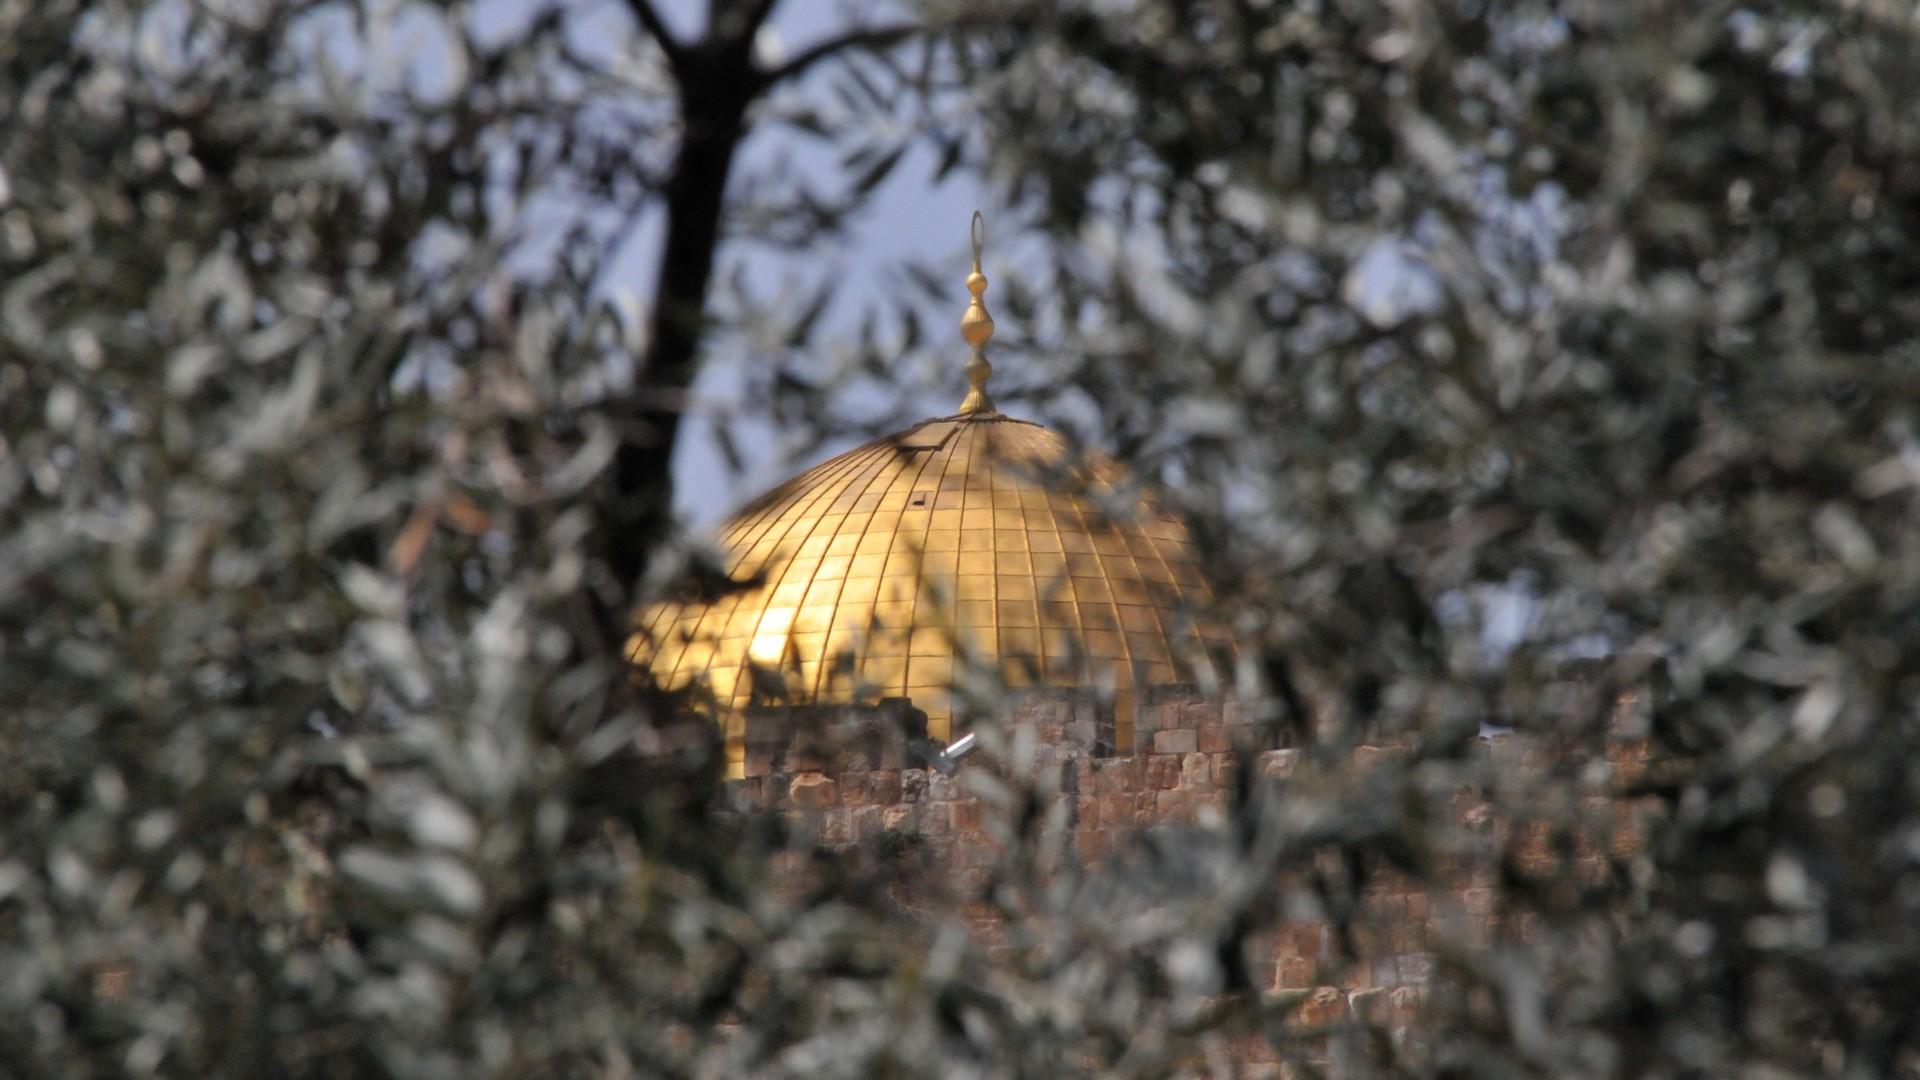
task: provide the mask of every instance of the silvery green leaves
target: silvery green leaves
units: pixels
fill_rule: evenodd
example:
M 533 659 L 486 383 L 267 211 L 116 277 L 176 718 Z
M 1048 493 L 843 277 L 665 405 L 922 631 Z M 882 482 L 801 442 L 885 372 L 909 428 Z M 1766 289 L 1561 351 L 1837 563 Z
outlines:
M 715 248 L 801 250 L 815 276 L 791 283 L 725 260 L 671 316 L 695 327 L 671 380 L 655 380 L 652 238 L 682 146 L 698 19 L 650 27 L 651 4 L 0 1 L 0 1072 L 40 1075 L 1130 1075 L 1231 1071 L 1234 1037 L 1316 1061 L 1314 997 L 1245 992 L 1280 946 L 1343 975 L 1343 946 L 1426 919 L 1444 932 L 1429 965 L 1363 977 L 1432 980 L 1413 1040 L 1348 1039 L 1348 1071 L 1617 1075 L 1894 1072 L 1913 1057 L 1914 599 L 1916 48 L 1908 19 L 1884 5 L 1323 2 L 925 5 L 935 45 L 921 50 L 875 10 L 846 58 L 739 111 L 825 145 L 817 185 L 772 151 L 715 182 Z M 621 463 L 679 409 L 717 346 L 756 370 L 742 404 L 779 417 L 784 448 L 917 418 L 902 348 L 958 379 L 907 272 L 859 330 L 842 332 L 829 239 L 920 169 L 982 171 L 1015 209 L 994 221 L 1001 408 L 1046 417 L 1170 486 L 1235 606 L 1237 706 L 1295 743 L 1289 766 L 1200 821 L 1089 867 L 1066 852 L 1059 784 L 1010 738 L 971 759 L 1003 847 L 969 854 L 993 886 L 928 908 L 906 837 L 887 858 L 829 855 L 718 793 L 713 741 L 632 692 L 620 634 L 630 590 L 670 535 L 665 472 Z M 973 901 L 1003 913 L 1018 950 L 975 948 L 952 912 Z M 770 72 L 815 53 L 751 30 L 740 58 Z M 1459 903 L 1429 883 L 1447 866 L 1483 875 Z M 1386 910 L 1365 903 L 1383 876 L 1409 885 Z M 1456 828 L 1461 791 L 1491 811 Z M 722 32 L 761 5 L 718 4 Z
M 1902 464 L 1912 453 L 1915 205 L 1915 30 L 1900 16 L 1815 6 L 1337 3 L 1046 5 L 1028 32 L 975 35 L 995 164 L 1059 255 L 1031 272 L 1054 377 L 1034 384 L 1066 416 L 1097 400 L 1105 434 L 1160 460 L 1214 534 L 1224 573 L 1246 580 L 1244 632 L 1266 644 L 1242 688 L 1278 700 L 1290 684 L 1315 703 L 1316 736 L 1339 748 L 1383 735 L 1424 740 L 1463 715 L 1535 748 L 1490 775 L 1433 762 L 1428 773 L 1493 791 L 1512 836 L 1483 850 L 1511 886 L 1500 898 L 1539 932 L 1505 954 L 1465 953 L 1439 988 L 1425 1067 L 1615 1075 L 1773 1067 L 1874 1071 L 1913 1052 L 1904 1024 L 1861 1018 L 1909 1012 L 1920 986 L 1892 974 L 1911 954 L 1901 922 L 1905 855 L 1892 854 L 1916 809 L 1890 765 L 1913 742 L 1912 511 Z M 1597 790 L 1644 795 L 1640 848 L 1582 848 L 1608 830 Z M 1608 758 L 1607 738 L 1649 738 L 1646 775 Z M 1563 837 L 1566 863 L 1543 872 L 1528 833 Z

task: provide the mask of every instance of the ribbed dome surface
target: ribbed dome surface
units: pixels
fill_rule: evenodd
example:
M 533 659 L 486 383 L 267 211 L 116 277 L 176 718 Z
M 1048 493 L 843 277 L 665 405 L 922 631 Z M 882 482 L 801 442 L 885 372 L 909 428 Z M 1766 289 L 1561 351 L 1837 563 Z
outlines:
M 719 534 L 732 578 L 764 581 L 714 603 L 662 602 L 641 611 L 631 654 L 669 688 L 703 683 L 732 727 L 752 700 L 839 703 L 905 696 L 928 713 L 933 737 L 947 736 L 956 666 L 968 654 L 997 669 L 1011 685 L 1087 685 L 1111 680 L 1118 691 L 1179 681 L 1199 652 L 1189 613 L 1210 600 L 1182 524 L 1137 498 L 1113 507 L 1126 474 L 1110 459 L 1073 456 L 1062 437 L 1034 424 L 989 413 L 930 421 L 831 459 L 773 490 L 727 523 Z

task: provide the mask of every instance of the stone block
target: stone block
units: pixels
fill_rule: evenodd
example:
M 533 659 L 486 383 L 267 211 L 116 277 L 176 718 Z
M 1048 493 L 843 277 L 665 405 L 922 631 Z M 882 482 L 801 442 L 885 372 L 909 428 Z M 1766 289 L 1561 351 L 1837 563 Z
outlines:
M 1195 728 L 1198 751 L 1209 753 L 1217 753 L 1232 749 L 1225 723 L 1217 717 L 1210 717 L 1200 721 Z
M 1389 1017 L 1390 1000 L 1386 990 L 1378 988 L 1353 990 L 1348 996 L 1348 1009 L 1354 1018 L 1370 1023 L 1385 1023 Z
M 1147 686 L 1142 695 L 1144 702 L 1153 705 L 1171 705 L 1176 707 L 1181 704 L 1203 700 L 1199 687 L 1195 682 L 1171 682 Z
M 838 800 L 838 784 L 818 771 L 803 773 L 792 778 L 788 794 L 794 806 L 805 808 L 822 808 L 835 805 Z
M 1145 771 L 1146 787 L 1156 790 L 1163 790 L 1173 788 L 1179 783 L 1181 774 L 1180 759 L 1171 755 L 1154 755 L 1147 760 Z
M 848 772 L 865 772 L 875 767 L 877 754 L 867 745 L 863 733 L 850 725 L 823 737 L 823 748 L 818 755 L 825 763 L 821 770 L 837 777 Z M 843 737 L 848 743 L 839 742 Z
M 1265 777 L 1274 778 L 1287 777 L 1292 774 L 1294 763 L 1294 751 L 1289 749 L 1263 751 L 1258 758 L 1260 774 Z
M 953 802 L 951 809 L 951 826 L 955 832 L 978 833 L 982 827 L 981 804 L 976 800 L 971 798 Z
M 1229 748 L 1233 750 L 1255 753 L 1276 748 L 1275 744 L 1281 736 L 1277 729 L 1258 722 L 1236 724 L 1226 724 L 1225 730 Z
M 761 709 L 749 709 L 743 719 L 744 730 L 743 736 L 746 746 L 763 750 L 776 756 L 782 752 L 791 738 L 793 727 L 793 720 L 788 709 L 782 708 Z
M 820 832 L 820 841 L 823 845 L 831 847 L 845 847 L 852 843 L 854 837 L 852 812 L 846 808 L 835 807 L 824 812 L 821 819 Z
M 1306 1027 L 1329 1027 L 1345 1019 L 1347 1004 L 1346 993 L 1337 987 L 1323 986 L 1314 989 L 1300 1007 L 1296 1015 L 1298 1022 Z
M 1279 928 L 1276 949 L 1284 956 L 1298 957 L 1316 963 L 1327 957 L 1329 944 L 1326 927 L 1315 923 L 1290 923 Z
M 777 754 L 773 748 L 748 744 L 744 752 L 743 775 L 750 779 L 764 777 L 773 771 Z
M 790 790 L 792 780 L 791 776 L 776 773 L 765 778 L 765 785 L 763 793 L 764 805 L 772 809 L 785 809 L 791 806 Z
M 1197 733 L 1191 728 L 1158 731 L 1153 737 L 1153 753 L 1158 754 L 1181 754 L 1192 753 L 1197 750 Z
M 1150 747 L 1153 736 L 1160 731 L 1177 726 L 1178 704 L 1150 701 L 1136 706 L 1133 727 L 1133 746 L 1136 752 L 1145 747 Z
M 951 835 L 951 811 L 952 803 L 924 801 L 912 805 L 916 816 L 917 825 L 920 831 L 938 841 Z
M 1422 953 L 1411 953 L 1396 958 L 1395 962 L 1398 976 L 1398 985 L 1405 987 L 1418 987 L 1426 985 L 1431 976 L 1432 962 L 1430 957 Z
M 1083 748 L 1090 755 L 1103 757 L 1112 755 L 1117 741 L 1117 719 L 1115 703 L 1091 699 L 1083 695 L 1073 700 L 1071 722 L 1079 738 L 1084 738 Z
M 1239 756 L 1233 753 L 1215 753 L 1209 755 L 1209 763 L 1214 785 L 1221 790 L 1230 790 L 1235 783 L 1239 765 Z
M 866 770 L 859 768 L 851 769 L 840 768 L 821 770 L 837 784 L 837 800 L 839 804 L 852 806 L 864 804 L 867 800 L 867 790 L 869 774 Z
M 1368 771 L 1393 764 L 1404 757 L 1404 748 L 1392 744 L 1361 745 L 1353 750 L 1353 760 L 1361 770 Z
M 1372 961 L 1368 966 L 1370 983 L 1373 987 L 1384 988 L 1392 988 L 1399 985 L 1399 970 L 1396 957 L 1384 957 Z
M 1192 752 L 1183 755 L 1180 760 L 1180 786 L 1192 789 L 1208 789 L 1212 782 L 1212 774 L 1210 756 L 1204 753 Z
M 1178 714 L 1180 727 L 1198 729 L 1206 723 L 1224 723 L 1224 708 L 1218 703 L 1197 699 L 1180 704 Z
M 1108 834 L 1102 829 L 1083 829 L 1076 832 L 1074 838 L 1080 856 L 1083 861 L 1090 862 L 1100 859 L 1106 852 L 1108 843 Z
M 1060 738 L 1060 748 L 1071 756 L 1092 756 L 1098 748 L 1098 733 L 1096 724 L 1091 719 L 1078 719 L 1067 722 L 1063 727 Z
M 1279 989 L 1279 959 L 1270 948 L 1256 950 L 1258 946 L 1249 946 L 1247 967 L 1253 986 L 1263 991 Z
M 1190 816 L 1192 805 L 1189 793 L 1178 788 L 1155 793 L 1154 815 L 1157 819 L 1163 821 L 1187 820 Z
M 926 796 L 929 773 L 928 769 L 912 768 L 900 771 L 900 802 L 905 803 L 917 803 Z
M 1064 747 L 1067 740 L 1066 730 L 1071 714 L 1065 703 L 1048 701 L 1017 709 L 1014 714 L 1014 723 L 1032 728 L 1038 746 L 1046 750 L 1058 750 Z
M 893 833 L 911 833 L 918 832 L 916 816 L 917 807 L 910 805 L 893 805 L 883 809 L 881 816 L 882 828 Z
M 868 777 L 866 796 L 867 801 L 876 806 L 891 806 L 901 802 L 902 784 L 900 771 L 892 769 L 881 769 L 870 773 Z
M 1296 990 L 1308 988 L 1317 982 L 1317 964 L 1312 960 L 1297 956 L 1281 956 L 1278 961 L 1275 988 Z
M 1092 793 L 1097 790 L 1098 760 L 1090 758 L 1081 758 L 1062 763 L 1061 786 L 1062 792 L 1075 796 L 1085 793 Z
M 1416 1019 L 1421 1005 L 1421 989 L 1413 986 L 1404 986 L 1390 991 L 1388 995 L 1391 1033 L 1396 1042 L 1404 1039 L 1412 1022 Z
M 1129 792 L 1114 792 L 1098 796 L 1100 806 L 1099 815 L 1103 828 L 1129 827 L 1139 823 L 1136 794 Z
M 820 714 L 809 711 L 793 717 L 793 726 L 782 749 L 782 757 L 776 764 L 775 769 L 796 773 L 837 770 L 839 766 L 832 740 L 822 728 Z
M 1140 786 L 1139 780 L 1140 772 L 1138 756 L 1100 760 L 1092 763 L 1092 791 L 1099 794 L 1123 793 L 1137 790 Z

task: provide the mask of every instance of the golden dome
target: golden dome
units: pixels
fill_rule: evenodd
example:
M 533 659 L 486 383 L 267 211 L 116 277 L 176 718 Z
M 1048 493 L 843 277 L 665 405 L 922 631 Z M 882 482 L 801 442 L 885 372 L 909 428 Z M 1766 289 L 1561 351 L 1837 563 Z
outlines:
M 973 352 L 966 368 L 971 388 L 958 413 L 867 444 L 802 473 L 743 510 L 720 530 L 727 574 L 747 587 L 717 600 L 657 602 L 641 611 L 629 654 L 663 686 L 706 695 L 728 726 L 729 753 L 739 763 L 746 706 L 757 704 L 842 704 L 905 697 L 928 714 L 930 737 L 947 738 L 954 705 L 952 689 L 970 667 L 997 672 L 1008 686 L 1096 686 L 1115 693 L 1117 739 L 1129 746 L 1134 690 L 1189 679 L 1219 632 L 1194 633 L 1193 614 L 1211 602 L 1183 525 L 1129 487 L 1124 468 L 1097 453 L 1076 457 L 1059 434 L 997 413 L 985 387 L 992 368 L 982 353 L 994 327 L 981 299 L 988 284 L 980 269 L 981 223 L 975 214 L 969 304 L 961 329 Z
M 903 696 L 928 713 L 931 736 L 946 737 L 957 659 L 970 655 L 1014 686 L 1110 684 L 1129 706 L 1132 689 L 1188 679 L 1199 649 L 1190 614 L 1210 601 L 1184 527 L 1145 499 L 1123 496 L 1124 473 L 1112 460 L 1090 454 L 1076 466 L 1065 440 L 1043 427 L 990 412 L 933 420 L 841 455 L 794 478 L 745 509 L 720 530 L 729 576 L 761 583 L 711 603 L 663 602 L 642 611 L 632 653 L 666 687 L 704 686 L 721 712 L 735 715 L 754 699 L 836 704 Z

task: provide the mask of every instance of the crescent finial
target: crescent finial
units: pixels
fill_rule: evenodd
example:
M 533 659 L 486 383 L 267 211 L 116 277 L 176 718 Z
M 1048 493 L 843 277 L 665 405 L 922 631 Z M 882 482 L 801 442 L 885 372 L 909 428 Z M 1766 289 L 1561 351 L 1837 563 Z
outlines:
M 959 410 L 960 415 L 997 412 L 986 390 L 986 384 L 993 368 L 984 356 L 984 347 L 994 334 L 994 323 L 982 300 L 989 282 L 981 271 L 981 259 L 985 236 L 984 216 L 976 210 L 969 225 L 974 264 L 965 284 L 972 297 L 960 323 L 963 337 L 973 349 L 965 368 L 971 387 Z

